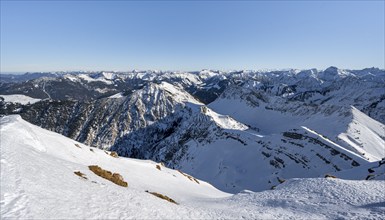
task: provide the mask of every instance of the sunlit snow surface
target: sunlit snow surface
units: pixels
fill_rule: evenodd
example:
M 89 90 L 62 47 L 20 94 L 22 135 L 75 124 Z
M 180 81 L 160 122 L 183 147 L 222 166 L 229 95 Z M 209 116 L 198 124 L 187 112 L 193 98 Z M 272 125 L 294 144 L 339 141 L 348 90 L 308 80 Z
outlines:
M 41 100 L 39 99 L 32 98 L 30 97 L 25 95 L 19 94 L 15 94 L 13 95 L 0 95 L 4 100 L 6 102 L 19 103 L 24 105 L 27 104 L 32 104 L 37 102 Z
M 226 114 L 231 116 L 236 120 L 243 123 L 247 123 L 258 128 L 260 134 L 269 136 L 293 129 L 298 129 L 313 130 L 315 134 L 320 137 L 326 136 L 334 142 L 338 143 L 343 147 L 354 152 L 364 155 L 363 157 L 370 161 L 375 161 L 379 160 L 385 156 L 385 126 L 366 115 L 353 106 L 350 106 L 348 110 L 349 116 L 345 117 L 341 117 L 339 112 L 326 116 L 321 113 L 314 113 L 311 117 L 299 115 L 294 115 L 277 111 L 273 111 L 265 108 L 263 104 L 258 107 L 253 107 L 247 104 L 244 100 L 237 98 L 233 99 L 220 97 L 208 106 L 215 111 L 221 114 Z
M 124 97 L 122 93 L 120 92 L 121 93 L 117 93 L 113 95 L 108 97 L 108 98 L 112 99 L 116 99 Z
M 156 162 L 112 157 L 101 150 L 89 147 L 57 134 L 27 123 L 18 116 L 5 116 L 1 120 L 1 218 L 46 219 L 115 219 L 119 218 L 130 219 L 239 219 L 288 218 L 297 219 L 378 218 L 383 218 L 385 214 L 385 181 L 381 180 L 370 181 L 315 178 L 311 179 L 291 179 L 280 185 L 274 190 L 259 192 L 243 191 L 235 195 L 227 194 L 216 189 L 209 184 L 202 181 L 199 184 L 190 180 L 177 171 L 163 167 L 158 171 Z M 98 165 L 107 170 L 120 173 L 129 184 L 127 188 L 116 185 L 93 174 L 87 167 L 89 165 Z M 173 204 L 149 194 L 145 190 L 161 193 L 175 200 L 179 205 Z M 73 171 L 82 171 L 88 179 L 83 179 L 75 175 Z M 347 173 L 347 176 L 355 175 Z

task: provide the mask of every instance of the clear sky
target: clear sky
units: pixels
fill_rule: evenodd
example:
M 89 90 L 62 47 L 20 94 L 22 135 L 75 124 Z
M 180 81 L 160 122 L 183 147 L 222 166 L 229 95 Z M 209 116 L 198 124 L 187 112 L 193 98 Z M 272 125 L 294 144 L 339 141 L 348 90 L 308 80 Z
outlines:
M 135 69 L 186 70 L 217 69 L 221 70 L 240 69 L 313 68 L 324 69 L 332 65 L 340 68 L 359 69 L 367 67 L 375 67 L 384 68 L 384 19 L 384 1 L 272 1 L 216 1 L 204 2 L 182 1 L 79 1 L 5 1 L 1 0 L 1 72 L 89 70 L 130 70 Z

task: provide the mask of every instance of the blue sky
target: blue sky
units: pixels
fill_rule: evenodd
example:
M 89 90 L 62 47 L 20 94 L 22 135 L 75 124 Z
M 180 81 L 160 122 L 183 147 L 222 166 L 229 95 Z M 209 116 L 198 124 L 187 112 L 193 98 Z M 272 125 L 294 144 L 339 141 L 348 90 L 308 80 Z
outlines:
M 200 70 L 205 68 L 225 70 L 236 69 L 295 68 L 303 69 L 310 68 L 324 69 L 332 65 L 341 68 L 358 69 L 368 67 L 384 68 L 384 8 L 384 1 L 272 1 L 245 1 L 241 2 L 231 1 L 182 1 L 128 1 L 1 1 L 1 72 L 47 71 L 94 70 L 130 70 L 135 69 L 188 70 Z

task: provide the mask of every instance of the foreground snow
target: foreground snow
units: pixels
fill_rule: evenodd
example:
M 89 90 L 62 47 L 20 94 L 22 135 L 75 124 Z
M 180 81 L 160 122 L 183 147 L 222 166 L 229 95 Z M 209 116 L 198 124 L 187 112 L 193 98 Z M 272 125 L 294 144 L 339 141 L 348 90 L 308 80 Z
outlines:
M 127 219 L 160 218 L 174 219 L 187 218 L 213 219 L 224 218 L 248 219 L 263 218 L 291 218 L 295 219 L 324 218 L 383 218 L 385 214 L 385 196 L 383 192 L 385 181 L 379 180 L 368 181 L 315 178 L 311 179 L 291 179 L 280 185 L 274 190 L 259 192 L 243 191 L 235 195 L 225 193 L 202 181 L 192 181 L 180 172 L 166 168 L 154 162 L 123 158 L 115 158 L 98 149 L 91 148 L 60 135 L 27 123 L 18 116 L 9 116 L 1 118 L 1 218 L 45 219 L 50 218 L 60 219 L 67 218 L 71 219 L 90 218 L 110 219 L 123 218 Z M 98 165 L 107 170 L 120 173 L 128 184 L 127 188 L 119 186 L 94 174 L 88 170 L 88 165 Z M 146 190 L 163 194 L 175 200 L 179 205 L 173 204 L 145 192 Z M 85 174 L 87 179 L 76 176 L 73 171 L 79 171 Z M 160 166 L 161 170 L 156 169 L 156 165 Z

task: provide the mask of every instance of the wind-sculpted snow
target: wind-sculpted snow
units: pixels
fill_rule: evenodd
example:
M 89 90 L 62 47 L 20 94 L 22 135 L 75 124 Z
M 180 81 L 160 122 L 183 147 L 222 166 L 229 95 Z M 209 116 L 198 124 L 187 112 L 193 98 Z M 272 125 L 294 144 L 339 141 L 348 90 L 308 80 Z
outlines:
M 381 219 L 385 212 L 384 206 L 385 196 L 382 192 L 385 185 L 384 180 L 361 180 L 349 180 L 324 178 L 306 179 L 289 179 L 277 186 L 275 190 L 256 192 L 245 190 L 235 195 L 222 192 L 205 182 L 154 162 L 110 156 L 108 152 L 87 146 L 55 133 L 42 129 L 23 120 L 18 116 L 7 116 L 0 118 L 1 182 L 0 204 L 1 218 L 8 219 L 201 219 L 341 219 L 347 218 L 368 219 Z M 122 187 L 93 173 L 87 166 L 96 165 L 102 168 L 121 175 L 128 184 L 128 187 Z M 159 197 L 173 199 L 174 204 Z M 379 165 L 367 164 L 371 167 Z

